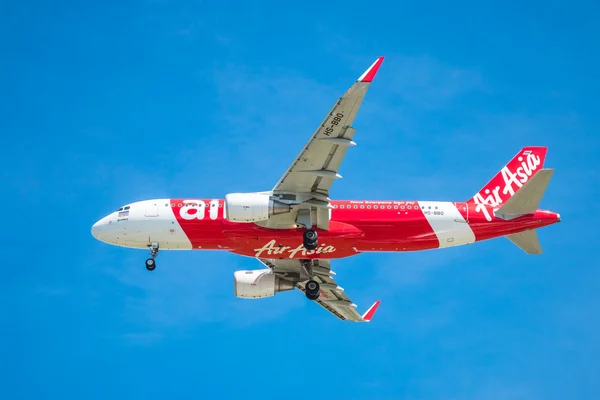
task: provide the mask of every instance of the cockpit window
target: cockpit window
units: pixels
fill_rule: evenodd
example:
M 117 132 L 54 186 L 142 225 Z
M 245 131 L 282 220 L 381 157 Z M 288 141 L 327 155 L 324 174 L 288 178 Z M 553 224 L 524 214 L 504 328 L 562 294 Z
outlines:
M 126 210 L 129 210 L 130 208 L 130 206 L 127 206 L 122 209 Z
M 123 209 L 123 207 L 122 207 L 117 210 L 115 211 L 119 212 L 117 211 L 122 211 Z

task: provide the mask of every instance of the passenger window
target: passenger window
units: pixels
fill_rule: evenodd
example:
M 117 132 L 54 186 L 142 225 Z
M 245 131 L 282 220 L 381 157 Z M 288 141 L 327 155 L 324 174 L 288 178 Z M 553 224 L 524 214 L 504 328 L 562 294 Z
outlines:
M 376 205 L 375 204 L 374 209 L 378 209 L 378 206 Z
M 401 209 L 405 209 L 405 206 L 401 206 Z
M 367 205 L 367 209 L 371 209 L 371 205 Z
M 346 207 L 344 205 L 340 205 L 340 208 L 343 209 Z
M 171 207 L 175 207 L 175 204 L 173 203 L 172 202 Z
M 361 205 L 360 208 L 363 209 L 364 209 L 364 205 Z
M 394 209 L 398 209 L 398 206 L 396 205 L 395 204 Z
M 358 206 L 356 205 L 354 205 L 354 209 L 358 209 Z
M 180 203 L 179 202 L 178 207 L 182 207 L 182 204 Z
M 387 209 L 391 209 L 391 206 L 389 205 L 388 204 Z
M 411 206 L 407 206 L 407 209 L 411 210 L 413 208 Z

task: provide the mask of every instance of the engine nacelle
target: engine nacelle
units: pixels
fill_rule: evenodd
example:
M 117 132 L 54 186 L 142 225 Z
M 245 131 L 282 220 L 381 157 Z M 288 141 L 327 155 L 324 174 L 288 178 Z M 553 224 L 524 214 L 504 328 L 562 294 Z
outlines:
M 233 193 L 225 196 L 225 218 L 230 221 L 235 222 L 252 222 L 268 220 L 271 216 L 290 212 L 291 207 L 272 198 L 269 194 L 263 193 Z
M 234 290 L 235 296 L 242 298 L 261 298 L 274 296 L 275 292 L 294 290 L 294 283 L 280 278 L 267 268 L 260 270 L 248 270 L 236 271 L 234 274 Z

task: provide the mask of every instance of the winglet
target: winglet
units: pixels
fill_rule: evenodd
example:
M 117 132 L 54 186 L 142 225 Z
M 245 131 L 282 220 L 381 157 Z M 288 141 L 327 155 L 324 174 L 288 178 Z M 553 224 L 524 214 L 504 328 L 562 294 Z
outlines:
M 372 82 L 372 81 L 376 74 L 384 59 L 383 55 L 377 59 L 361 76 L 358 80 L 358 82 Z
M 370 322 L 376 311 L 380 303 L 380 300 L 378 300 L 363 314 L 362 319 L 366 322 Z

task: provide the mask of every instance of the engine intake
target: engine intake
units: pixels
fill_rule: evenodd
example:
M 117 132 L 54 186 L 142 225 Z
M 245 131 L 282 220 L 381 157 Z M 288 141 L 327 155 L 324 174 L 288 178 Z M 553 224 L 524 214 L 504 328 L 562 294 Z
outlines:
M 283 279 L 276 275 L 269 269 L 264 269 L 260 270 L 248 270 L 236 271 L 234 274 L 234 290 L 235 296 L 242 298 L 261 298 L 274 296 L 275 292 L 280 292 L 294 289 L 294 283 Z
M 288 204 L 285 204 L 274 199 L 269 194 L 261 193 L 233 193 L 225 196 L 225 218 L 230 221 L 235 222 L 252 222 L 268 220 L 272 216 L 290 212 L 291 208 Z

